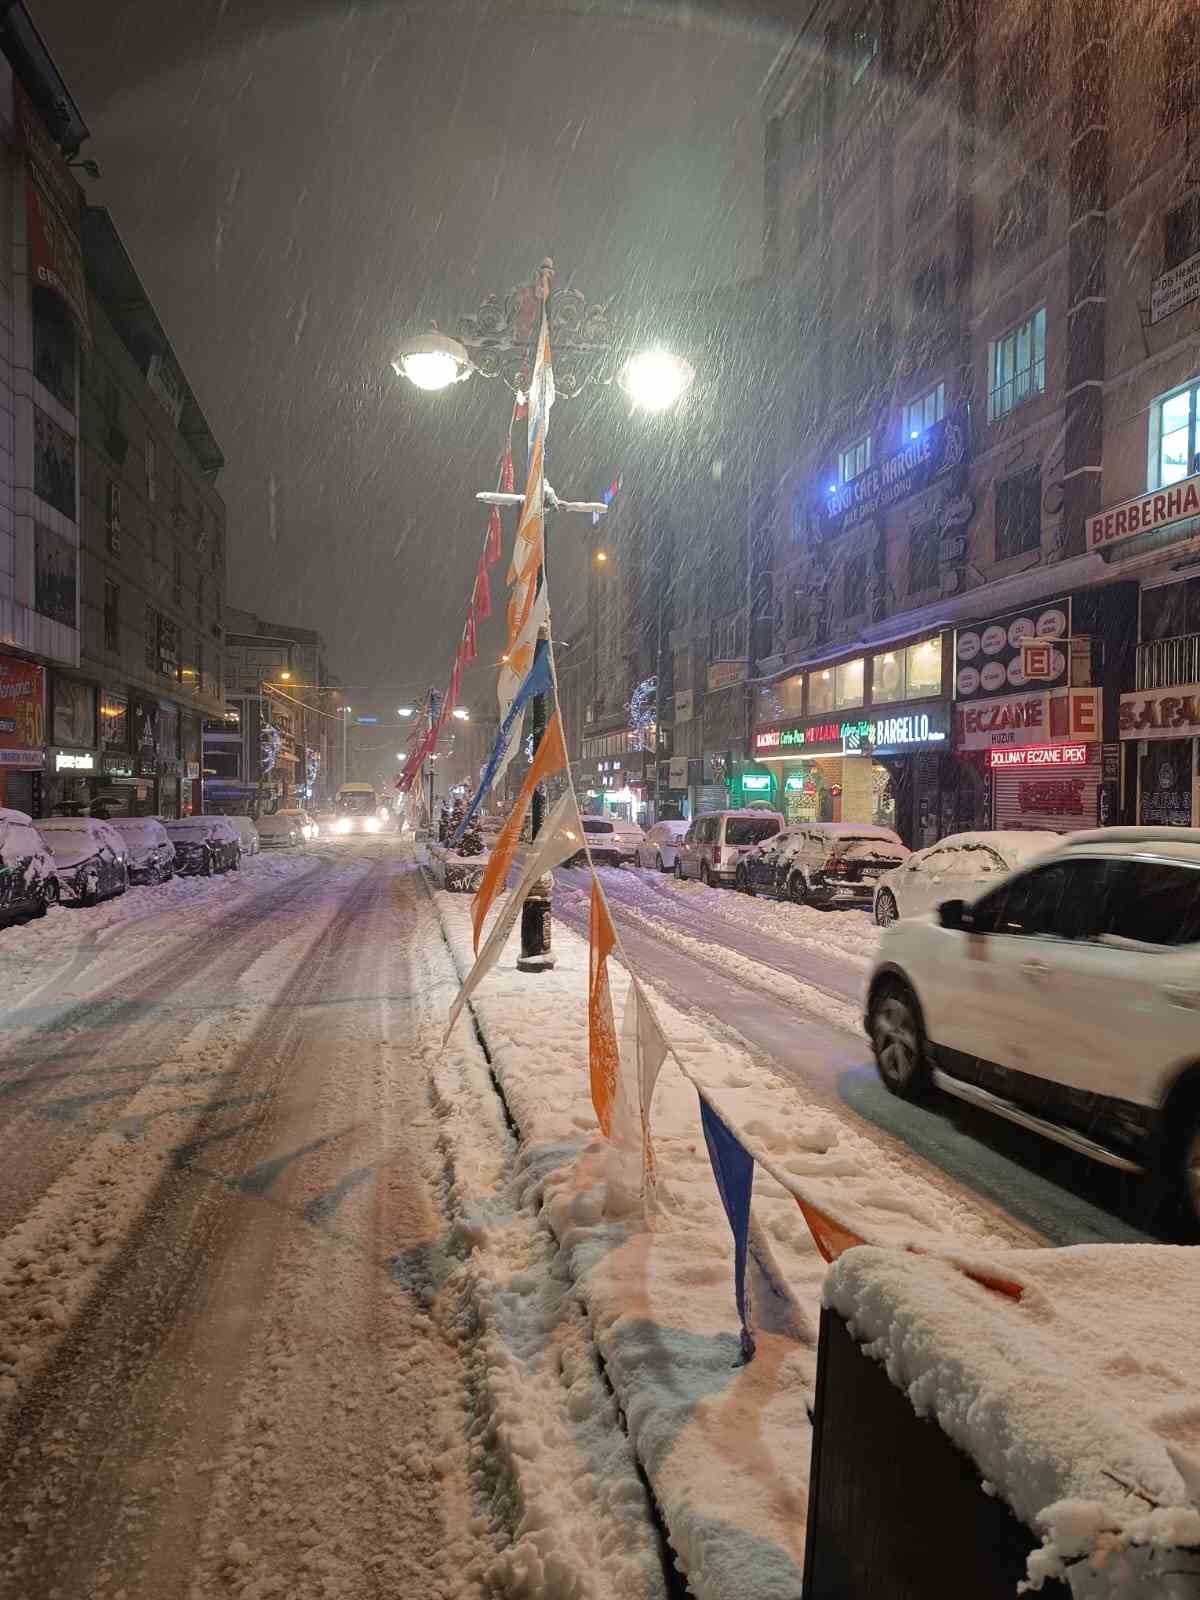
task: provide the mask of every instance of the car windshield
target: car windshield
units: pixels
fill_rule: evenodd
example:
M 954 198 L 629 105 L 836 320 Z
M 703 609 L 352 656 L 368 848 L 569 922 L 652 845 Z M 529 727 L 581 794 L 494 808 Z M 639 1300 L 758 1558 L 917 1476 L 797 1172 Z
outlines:
M 726 824 L 726 842 L 732 846 L 750 845 L 772 837 L 780 831 L 780 824 L 777 818 L 728 818 Z
M 614 832 L 614 826 L 612 822 L 605 820 L 583 818 L 582 823 L 584 832 L 590 834 L 610 834 Z

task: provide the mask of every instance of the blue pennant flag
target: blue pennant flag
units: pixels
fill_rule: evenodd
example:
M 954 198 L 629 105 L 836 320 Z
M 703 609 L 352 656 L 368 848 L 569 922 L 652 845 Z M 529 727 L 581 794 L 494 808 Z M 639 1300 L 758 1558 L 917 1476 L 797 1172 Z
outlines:
M 749 1324 L 746 1278 L 750 1209 L 754 1170 L 753 1159 L 701 1094 L 699 1098 L 703 1131 L 719 1194 L 734 1237 L 735 1253 L 735 1300 L 741 1324 L 741 1341 L 743 1357 L 748 1360 L 753 1356 L 755 1347 Z
M 452 845 L 459 842 L 490 788 L 513 731 L 530 700 L 540 694 L 550 693 L 552 685 L 548 640 L 538 640 L 529 673 L 518 688 L 500 728 L 498 737 L 482 773 L 480 784 L 451 840 Z

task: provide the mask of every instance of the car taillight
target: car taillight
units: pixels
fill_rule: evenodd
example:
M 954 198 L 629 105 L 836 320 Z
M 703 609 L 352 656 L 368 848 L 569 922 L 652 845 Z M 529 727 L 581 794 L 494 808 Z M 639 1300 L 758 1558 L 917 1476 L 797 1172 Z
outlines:
M 722 863 L 722 847 L 718 845 L 714 847 L 713 854 L 713 864 L 719 867 Z
M 827 858 L 822 869 L 825 876 L 846 876 L 846 862 L 835 853 L 831 853 Z

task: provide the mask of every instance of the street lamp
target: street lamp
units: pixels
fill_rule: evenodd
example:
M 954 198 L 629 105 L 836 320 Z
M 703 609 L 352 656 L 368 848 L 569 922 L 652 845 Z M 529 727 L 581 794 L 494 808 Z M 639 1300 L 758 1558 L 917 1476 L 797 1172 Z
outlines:
M 636 409 L 656 413 L 668 410 L 678 401 L 691 385 L 695 377 L 694 370 L 686 360 L 662 349 L 657 349 L 634 354 L 624 364 L 617 382 Z
M 397 714 L 403 717 L 411 717 L 414 713 L 414 707 L 410 706 L 397 707 Z
M 439 391 L 469 377 L 473 368 L 469 355 L 460 341 L 440 333 L 435 326 L 430 332 L 410 338 L 403 344 L 392 362 L 394 371 L 425 391 Z
M 470 713 L 468 709 L 462 706 L 454 707 L 452 714 L 454 719 L 461 721 L 469 720 Z

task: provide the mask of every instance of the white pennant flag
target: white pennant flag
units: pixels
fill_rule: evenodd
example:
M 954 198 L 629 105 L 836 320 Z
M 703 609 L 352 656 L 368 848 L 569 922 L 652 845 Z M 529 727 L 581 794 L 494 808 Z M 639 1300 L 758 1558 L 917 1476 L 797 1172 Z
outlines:
M 544 628 L 549 636 L 549 609 L 547 588 L 545 582 L 534 600 L 530 614 L 514 645 L 509 661 L 501 665 L 498 684 L 498 696 L 502 724 L 532 662 L 540 632 Z M 510 735 L 509 742 L 498 763 L 492 778 L 492 787 L 498 783 L 519 748 L 524 722 L 524 718 L 518 718 Z
M 644 1195 L 652 1192 L 655 1179 L 655 1168 L 651 1138 L 651 1105 L 660 1070 L 669 1052 L 669 1045 L 651 1005 L 637 978 L 631 974 L 629 991 L 622 1023 L 622 1056 L 629 1062 L 630 1074 L 634 1081 L 640 1117 L 642 1145 L 642 1182 Z
M 584 845 L 584 836 L 573 789 L 568 787 L 548 816 L 526 861 L 518 881 L 495 921 L 451 1008 L 443 1042 L 447 1041 L 464 1004 L 497 960 L 514 926 L 522 905 L 538 878 L 580 851 Z

